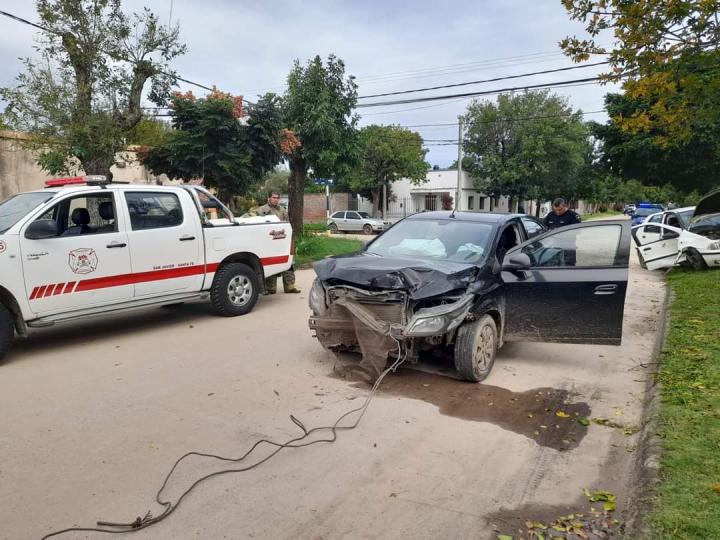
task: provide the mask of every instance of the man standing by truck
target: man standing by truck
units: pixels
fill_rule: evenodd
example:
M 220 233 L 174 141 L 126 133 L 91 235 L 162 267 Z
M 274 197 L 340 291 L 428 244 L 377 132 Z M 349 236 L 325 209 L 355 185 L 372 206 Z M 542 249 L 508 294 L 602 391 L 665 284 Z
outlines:
M 250 211 L 251 215 L 261 216 L 274 215 L 282 221 L 289 221 L 289 216 L 286 208 L 279 204 L 280 194 L 274 191 L 269 191 L 266 204 Z M 290 269 L 282 273 L 283 288 L 285 293 L 300 293 L 301 291 L 295 287 L 295 276 L 294 269 L 292 266 Z M 265 279 L 265 295 L 275 294 L 277 290 L 277 276 Z

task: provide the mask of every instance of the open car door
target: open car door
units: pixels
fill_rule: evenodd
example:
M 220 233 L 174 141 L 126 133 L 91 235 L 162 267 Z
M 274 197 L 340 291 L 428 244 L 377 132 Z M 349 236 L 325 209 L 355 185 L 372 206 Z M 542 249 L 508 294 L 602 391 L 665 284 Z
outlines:
M 637 253 L 643 267 L 649 270 L 668 268 L 674 265 L 678 257 L 678 243 L 681 229 L 669 225 L 661 224 L 644 224 L 632 228 L 632 235 L 636 245 Z
M 619 345 L 621 341 L 625 297 L 627 288 L 631 225 L 629 221 L 600 221 L 579 224 L 554 230 L 534 238 L 514 248 L 505 255 L 502 272 L 506 301 L 504 341 L 533 341 Z

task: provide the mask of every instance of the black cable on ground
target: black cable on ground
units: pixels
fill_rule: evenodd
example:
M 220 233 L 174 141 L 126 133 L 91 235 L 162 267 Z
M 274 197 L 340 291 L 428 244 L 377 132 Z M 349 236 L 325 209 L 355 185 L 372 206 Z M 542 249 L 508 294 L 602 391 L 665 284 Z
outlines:
M 393 364 L 382 372 L 374 384 L 362 405 L 343 414 L 330 426 L 324 426 L 308 429 L 296 416 L 290 415 L 291 421 L 302 430 L 303 434 L 284 443 L 280 443 L 266 439 L 259 440 L 242 456 L 234 458 L 199 452 L 189 452 L 180 457 L 169 471 L 155 497 L 155 501 L 165 509 L 154 518 L 149 510 L 144 517 L 138 517 L 132 522 L 97 521 L 97 527 L 72 527 L 52 532 L 42 537 L 43 540 L 71 532 L 96 532 L 114 534 L 136 532 L 156 524 L 169 517 L 180 505 L 185 498 L 200 484 L 211 478 L 227 474 L 244 472 L 253 469 L 266 462 L 286 448 L 301 448 L 320 443 L 331 443 L 337 440 L 337 432 L 341 430 L 352 430 L 358 426 L 380 385 L 387 374 L 394 371 L 406 360 L 407 352 L 403 353 L 401 343 L 397 341 L 398 349 L 398 357 Z M 243 463 L 262 443 L 276 447 L 268 456 L 253 464 L 242 467 L 218 471 L 201 477 L 182 493 L 175 502 L 163 500 L 162 494 L 175 471 L 182 461 L 191 456 L 196 456 L 234 463 Z M 311 435 L 321 432 L 329 432 L 329 437 L 307 441 Z M 341 427 L 340 423 L 355 413 L 359 413 L 356 419 L 349 425 Z

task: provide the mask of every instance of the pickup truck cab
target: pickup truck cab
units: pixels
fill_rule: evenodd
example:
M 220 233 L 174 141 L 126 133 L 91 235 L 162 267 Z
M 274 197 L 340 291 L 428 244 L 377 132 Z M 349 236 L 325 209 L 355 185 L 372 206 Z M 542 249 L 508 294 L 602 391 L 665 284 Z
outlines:
M 209 298 L 216 312 L 224 317 L 242 315 L 253 310 L 264 278 L 289 270 L 293 262 L 291 225 L 273 216 L 239 219 L 208 191 L 198 186 L 162 186 L 131 184 L 116 184 L 82 178 L 48 180 L 46 189 L 18 194 L 0 203 L 0 358 L 8 351 L 15 334 L 25 335 L 28 327 L 48 326 L 59 322 L 129 309 L 178 303 Z

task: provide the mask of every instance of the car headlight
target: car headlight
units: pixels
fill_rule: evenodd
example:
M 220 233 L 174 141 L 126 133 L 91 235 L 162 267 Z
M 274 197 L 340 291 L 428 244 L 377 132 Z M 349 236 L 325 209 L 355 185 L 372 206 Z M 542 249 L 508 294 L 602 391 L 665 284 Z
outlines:
M 709 245 L 708 248 L 710 250 L 720 250 L 720 241 L 716 242 L 714 242 Z
M 406 333 L 407 335 L 418 336 L 428 336 L 443 333 L 447 324 L 446 318 L 443 316 L 434 316 L 436 317 L 419 318 L 414 320 L 409 327 Z
M 316 278 L 311 288 L 308 298 L 309 307 L 315 315 L 320 316 L 324 315 L 327 309 L 325 294 L 324 289 L 319 279 Z
M 421 309 L 413 316 L 406 328 L 405 335 L 409 337 L 422 337 L 443 334 L 455 328 L 461 324 L 465 318 L 472 304 L 473 295 L 469 294 L 454 303 L 437 306 L 429 308 Z

